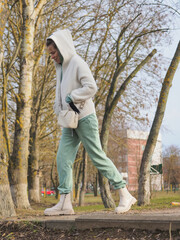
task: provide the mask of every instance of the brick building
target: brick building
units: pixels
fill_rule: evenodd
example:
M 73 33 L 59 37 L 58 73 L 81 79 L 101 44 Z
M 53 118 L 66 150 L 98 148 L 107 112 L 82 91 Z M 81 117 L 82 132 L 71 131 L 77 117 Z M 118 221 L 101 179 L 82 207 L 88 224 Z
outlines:
M 121 136 L 123 140 L 123 143 L 120 152 L 119 158 L 117 162 L 117 166 L 119 171 L 122 173 L 123 177 L 127 182 L 128 188 L 131 191 L 136 191 L 138 188 L 138 179 L 140 167 L 140 164 L 145 146 L 148 136 L 149 133 L 147 132 L 128 130 L 122 130 L 121 132 Z M 162 182 L 162 174 L 159 174 L 158 167 L 160 166 L 162 170 L 162 147 L 161 138 L 159 135 L 156 145 L 154 153 L 152 157 L 150 165 L 151 165 L 151 188 L 154 190 L 161 190 Z

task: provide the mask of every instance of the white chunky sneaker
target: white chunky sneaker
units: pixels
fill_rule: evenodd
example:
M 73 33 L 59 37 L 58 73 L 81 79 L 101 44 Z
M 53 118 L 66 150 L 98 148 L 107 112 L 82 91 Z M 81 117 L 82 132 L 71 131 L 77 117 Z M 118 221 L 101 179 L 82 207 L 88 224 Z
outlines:
M 71 199 L 71 193 L 67 193 L 69 194 L 63 194 L 60 196 L 60 200 L 56 205 L 51 208 L 49 208 L 45 209 L 44 214 L 48 216 L 66 215 L 71 215 L 75 214 L 72 206 Z
M 117 214 L 124 213 L 130 210 L 131 206 L 135 204 L 137 202 L 136 198 L 133 197 L 129 192 L 126 187 L 124 188 L 119 189 L 120 201 L 118 207 L 115 208 L 115 211 Z

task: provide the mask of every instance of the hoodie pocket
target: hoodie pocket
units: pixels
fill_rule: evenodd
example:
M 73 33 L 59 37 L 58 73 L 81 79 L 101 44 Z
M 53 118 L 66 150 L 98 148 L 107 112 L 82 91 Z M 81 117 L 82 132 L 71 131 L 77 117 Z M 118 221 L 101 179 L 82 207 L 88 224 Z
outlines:
M 79 109 L 80 113 L 83 108 L 84 108 L 86 101 L 84 101 L 80 103 L 75 103 L 74 101 L 75 106 Z

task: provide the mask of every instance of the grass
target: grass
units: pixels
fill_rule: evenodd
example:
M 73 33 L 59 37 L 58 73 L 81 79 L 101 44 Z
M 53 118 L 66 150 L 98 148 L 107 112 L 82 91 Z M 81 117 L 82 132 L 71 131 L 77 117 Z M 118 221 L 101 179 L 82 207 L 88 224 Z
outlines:
M 136 203 L 132 208 L 132 209 L 137 210 L 145 210 L 162 209 L 172 208 L 176 208 L 179 206 L 173 206 L 172 207 L 171 202 L 180 202 L 180 191 L 173 193 L 175 192 L 163 192 L 159 191 L 161 192 L 153 192 L 151 197 L 150 204 L 151 205 L 142 206 L 138 206 Z M 91 207 L 95 210 L 102 209 L 100 210 L 105 210 L 104 205 L 103 207 L 101 199 L 99 196 L 97 199 L 97 205 Z M 86 202 L 94 202 L 94 197 L 92 196 L 87 196 L 86 198 Z M 118 204 L 119 199 L 118 199 L 117 195 L 112 197 L 115 199 L 116 204 Z M 78 206 L 77 211 L 81 211 L 82 208 L 84 208 L 84 207 L 79 207 Z M 137 194 L 135 194 L 134 195 L 137 199 Z M 88 208 L 88 210 L 90 209 L 92 208 Z M 82 209 L 84 210 L 86 209 Z
M 151 198 L 150 205 L 144 206 L 137 206 L 137 204 L 136 204 L 131 208 L 134 209 L 139 210 L 150 209 L 154 209 L 173 208 L 178 206 L 173 206 L 172 207 L 171 202 L 180 202 L 180 191 L 179 191 L 175 193 L 173 192 L 153 192 Z M 85 197 L 85 206 L 78 206 L 78 203 L 74 203 L 74 208 L 76 212 L 81 212 L 85 211 L 89 212 L 94 211 L 107 211 L 112 209 L 105 209 L 100 196 L 99 194 L 96 198 L 93 194 L 86 194 Z M 44 199 L 42 199 L 42 202 L 52 204 L 54 204 L 58 201 L 53 197 L 48 197 Z M 113 197 L 115 200 L 117 206 L 119 199 L 119 198 L 117 194 L 113 193 Z M 133 194 L 136 198 L 137 198 L 137 194 Z
M 162 209 L 163 208 L 173 208 L 177 206 L 173 206 L 172 207 L 171 202 L 180 202 L 180 191 L 175 193 L 173 192 L 155 192 L 152 194 L 151 205 L 150 204 L 151 209 L 156 208 Z
M 171 205 L 171 202 L 180 202 L 180 191 L 179 191 L 175 193 L 173 192 L 154 192 L 152 193 L 152 197 L 150 203 L 150 205 L 144 206 L 138 206 L 136 203 L 132 208 L 132 210 L 138 211 L 140 212 L 144 210 L 155 210 L 160 209 L 158 210 L 167 209 L 180 208 L 180 207 Z M 73 204 L 75 212 L 78 214 L 94 212 L 102 211 L 113 211 L 113 209 L 107 208 L 105 208 L 102 202 L 100 195 L 96 196 L 95 198 L 93 194 L 86 194 L 85 197 L 85 206 L 78 206 L 78 202 L 74 202 Z M 45 197 L 41 197 L 41 202 L 39 203 L 32 203 L 31 205 L 32 209 L 21 210 L 17 210 L 17 215 L 21 217 L 38 216 L 43 216 L 44 209 L 48 207 L 51 207 L 57 203 L 59 201 L 53 196 L 47 196 Z M 119 198 L 117 192 L 112 194 L 113 196 L 113 200 L 114 198 L 117 206 L 118 204 Z M 136 198 L 137 198 L 137 194 L 133 194 Z

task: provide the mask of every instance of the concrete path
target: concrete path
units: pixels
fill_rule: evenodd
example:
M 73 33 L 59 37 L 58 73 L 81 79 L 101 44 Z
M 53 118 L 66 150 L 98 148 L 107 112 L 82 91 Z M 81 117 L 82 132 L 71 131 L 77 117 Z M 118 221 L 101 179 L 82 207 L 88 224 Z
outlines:
M 161 210 L 152 212 L 145 212 L 131 211 L 125 214 L 118 215 L 112 212 L 101 212 L 97 213 L 97 212 L 93 213 L 77 215 L 67 216 L 43 216 L 34 218 L 34 217 L 26 219 L 15 219 L 22 222 L 22 220 L 29 221 L 33 221 L 40 222 L 44 228 L 63 229 L 63 230 L 72 229 L 82 229 L 105 228 L 114 228 L 112 227 L 127 229 L 133 228 L 134 229 L 154 230 L 158 229 L 163 231 L 167 231 L 172 230 L 170 231 L 180 230 L 180 208 L 176 209 Z
M 149 230 L 154 230 L 158 229 L 163 231 L 164 230 L 168 231 L 169 230 L 175 231 L 176 230 L 180 230 L 180 212 L 178 213 L 159 213 L 125 214 L 119 215 L 112 213 L 94 213 L 82 215 L 69 216 L 47 217 L 43 220 L 40 220 L 44 227 L 48 228 L 63 229 L 82 229 L 103 228 L 112 228 L 112 227 L 128 229 L 131 228 Z

